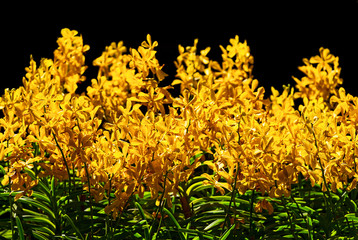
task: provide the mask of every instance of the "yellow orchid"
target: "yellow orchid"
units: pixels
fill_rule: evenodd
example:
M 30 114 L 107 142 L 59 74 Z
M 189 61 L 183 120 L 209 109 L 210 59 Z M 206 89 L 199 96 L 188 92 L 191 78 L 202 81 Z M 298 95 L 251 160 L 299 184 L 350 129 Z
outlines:
M 184 47 L 179 44 L 179 55 L 176 60 L 177 73 L 171 86 L 162 87 L 158 84 L 167 76 L 156 58 L 155 48 L 159 45 L 149 35 L 137 49 L 131 48 L 127 54 L 123 42 L 112 43 L 92 64 L 99 67 L 97 78 L 91 80 L 91 84 L 83 94 L 77 93 L 77 84 L 85 79 L 85 54 L 89 49 L 77 31 L 63 29 L 53 59 L 44 59 L 38 64 L 31 58 L 20 88 L 6 91 L 0 99 L 0 108 L 4 114 L 0 121 L 0 161 L 8 161 L 7 173 L 1 181 L 1 185 L 11 185 L 12 191 L 19 191 L 16 200 L 25 194 L 31 194 L 31 188 L 38 183 L 23 171 L 35 167 L 40 169 L 39 177 L 54 176 L 58 181 L 69 180 L 73 173 L 81 179 L 83 189 L 90 192 L 96 202 L 106 198 L 110 200 L 104 211 L 116 217 L 126 208 L 127 202 L 135 193 L 142 197 L 147 190 L 158 205 L 162 196 L 170 206 L 173 197 L 182 194 L 179 185 L 190 178 L 199 166 L 206 165 L 214 174 L 203 173 L 204 183 L 213 185 L 221 194 L 236 190 L 241 194 L 251 190 L 273 198 L 291 195 L 291 185 L 298 183 L 301 176 L 313 185 L 320 184 L 323 191 L 351 190 L 357 187 L 358 176 L 357 161 L 358 98 L 349 94 L 340 86 L 342 82 L 338 60 L 328 49 L 321 48 L 317 56 L 303 60 L 305 65 L 298 68 L 306 75 L 300 79 L 294 78 L 297 90 L 285 85 L 282 92 L 271 87 L 271 96 L 265 99 L 265 90 L 252 75 L 253 57 L 246 41 L 240 43 L 238 35 L 229 40 L 229 46 L 220 46 L 222 53 L 222 62 L 211 60 L 208 56 L 210 46 L 200 51 L 197 38 L 192 46 Z M 260 200 L 254 209 L 260 213 L 265 208 L 271 215 L 273 208 L 269 200 Z M 169 92 L 172 85 L 180 85 L 180 96 L 175 98 Z M 302 105 L 294 106 L 296 98 L 302 98 Z

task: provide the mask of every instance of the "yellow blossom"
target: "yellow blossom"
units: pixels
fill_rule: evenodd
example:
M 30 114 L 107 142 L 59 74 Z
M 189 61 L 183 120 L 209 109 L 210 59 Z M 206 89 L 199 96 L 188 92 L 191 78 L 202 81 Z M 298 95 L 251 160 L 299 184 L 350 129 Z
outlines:
M 274 210 L 273 207 L 270 202 L 264 199 L 263 200 L 259 200 L 257 204 L 255 206 L 255 210 L 256 212 L 260 212 L 261 213 L 263 209 L 267 210 L 270 215 L 272 214 Z
M 162 195 L 170 206 L 173 196 L 180 195 L 180 184 L 188 180 L 199 166 L 206 165 L 213 173 L 203 173 L 204 183 L 213 185 L 221 195 L 236 189 L 242 195 L 248 190 L 257 191 L 266 197 L 277 198 L 290 196 L 292 187 L 302 177 L 313 186 L 320 185 L 323 191 L 352 190 L 358 186 L 357 161 L 358 98 L 349 94 L 340 86 L 342 82 L 338 60 L 328 49 L 320 48 L 319 55 L 303 60 L 305 65 L 298 68 L 305 74 L 301 79 L 295 78 L 297 92 L 289 86 L 284 86 L 282 92 L 271 87 L 271 97 L 265 98 L 265 89 L 252 75 L 254 60 L 247 42 L 240 42 L 238 35 L 231 39 L 226 47 L 220 46 L 222 53 L 222 62 L 214 61 L 207 56 L 211 48 L 198 49 L 198 39 L 194 40 L 193 46 L 179 46 L 179 55 L 176 60 L 177 73 L 171 86 L 160 86 L 160 82 L 167 76 L 156 57 L 157 42 L 148 35 L 138 48 L 130 48 L 129 53 L 122 42 L 110 44 L 92 64 L 99 67 L 97 78 L 91 80 L 91 84 L 83 94 L 76 93 L 78 83 L 85 80 L 85 54 L 89 49 L 77 31 L 63 29 L 53 59 L 42 59 L 38 64 L 31 58 L 21 87 L 12 90 L 6 89 L 0 100 L 0 108 L 4 114 L 0 121 L 0 160 L 9 163 L 1 185 L 10 185 L 12 191 L 20 191 L 15 200 L 26 194 L 30 194 L 39 179 L 32 179 L 24 170 L 36 167 L 40 169 L 39 177 L 52 176 L 61 181 L 69 179 L 73 173 L 81 179 L 83 189 L 89 192 L 95 201 L 110 199 L 104 211 L 116 217 L 124 210 L 133 193 L 143 197 L 145 191 L 149 191 L 158 205 Z M 258 213 L 265 209 L 272 215 L 273 207 L 269 200 L 262 199 L 256 204 L 255 209 Z M 181 95 L 175 98 L 169 93 L 172 85 L 179 85 Z M 295 105 L 296 98 L 303 98 L 300 106 Z

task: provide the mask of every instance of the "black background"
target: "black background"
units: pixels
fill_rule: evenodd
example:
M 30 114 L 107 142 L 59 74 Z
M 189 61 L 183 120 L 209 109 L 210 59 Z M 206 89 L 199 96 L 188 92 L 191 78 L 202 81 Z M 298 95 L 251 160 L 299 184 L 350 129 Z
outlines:
M 43 57 L 52 58 L 53 52 L 57 47 L 56 40 L 60 35 L 61 28 L 76 29 L 83 36 L 85 44 L 90 45 L 91 49 L 86 55 L 86 65 L 90 66 L 86 72 L 87 80 L 83 87 L 90 83 L 90 79 L 96 78 L 97 68 L 92 66 L 92 61 L 112 42 L 124 41 L 124 46 L 137 48 L 146 37 L 147 33 L 151 34 L 153 39 L 159 42 L 157 57 L 160 63 L 165 65 L 163 70 L 170 75 L 166 80 L 169 84 L 175 77 L 175 68 L 173 63 L 178 55 L 178 43 L 184 46 L 192 45 L 195 38 L 199 38 L 199 48 L 212 47 L 208 57 L 221 61 L 221 52 L 219 45 L 226 46 L 235 35 L 239 35 L 240 41 L 247 40 L 254 58 L 254 76 L 270 93 L 270 85 L 280 89 L 282 85 L 293 84 L 292 76 L 303 77 L 297 67 L 303 64 L 301 58 L 317 55 L 320 47 L 329 48 L 333 54 L 340 57 L 340 64 L 345 87 L 350 94 L 358 95 L 357 81 L 358 57 L 358 2 L 354 0 L 316 1 L 293 1 L 207 1 L 203 2 L 197 1 L 186 2 L 182 1 L 161 1 L 157 3 L 148 1 L 120 2 L 91 1 L 85 2 L 49 2 L 45 5 L 31 3 L 27 5 L 4 7 L 1 16 L 2 34 L 1 94 L 5 88 L 12 88 L 20 85 L 31 54 L 37 62 Z

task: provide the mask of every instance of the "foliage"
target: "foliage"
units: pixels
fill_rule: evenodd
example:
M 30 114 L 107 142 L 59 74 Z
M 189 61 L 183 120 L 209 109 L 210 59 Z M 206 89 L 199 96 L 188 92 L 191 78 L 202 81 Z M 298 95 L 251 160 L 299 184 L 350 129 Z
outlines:
M 253 57 L 246 42 L 241 43 L 236 35 L 227 47 L 220 46 L 222 53 L 222 63 L 209 59 L 209 47 L 199 52 L 196 39 L 193 46 L 184 47 L 179 45 L 179 55 L 175 63 L 177 70 L 176 78 L 169 87 L 161 84 L 167 75 L 155 56 L 158 43 L 149 36 L 138 48 L 127 51 L 122 42 L 112 44 L 92 63 L 99 68 L 98 75 L 84 93 L 78 93 L 78 84 L 85 80 L 85 54 L 89 49 L 75 30 L 63 29 L 53 59 L 42 59 L 39 65 L 31 58 L 22 86 L 16 89 L 6 90 L 0 101 L 3 116 L 0 120 L 1 205 L 0 236 L 5 239 L 273 239 L 291 238 L 298 239 L 357 239 L 358 232 L 357 193 L 357 162 L 358 98 L 346 93 L 341 86 L 339 59 L 322 47 L 319 55 L 303 60 L 305 65 L 299 68 L 305 75 L 302 79 L 294 78 L 298 92 L 286 85 L 281 93 L 272 87 L 270 98 L 265 98 L 265 90 L 252 75 Z M 171 90 L 176 85 L 180 85 L 180 97 L 172 97 Z

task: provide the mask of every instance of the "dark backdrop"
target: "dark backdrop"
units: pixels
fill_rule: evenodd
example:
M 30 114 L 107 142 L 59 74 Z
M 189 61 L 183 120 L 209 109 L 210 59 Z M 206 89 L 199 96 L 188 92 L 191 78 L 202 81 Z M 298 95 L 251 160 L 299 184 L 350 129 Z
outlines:
M 207 1 L 203 2 L 161 1 L 157 4 L 149 1 L 102 2 L 91 4 L 74 2 L 60 2 L 43 5 L 11 6 L 3 10 L 1 18 L 2 32 L 2 43 L 1 90 L 19 86 L 31 54 L 37 62 L 43 57 L 52 58 L 53 50 L 57 47 L 56 40 L 60 35 L 60 30 L 65 27 L 79 31 L 83 36 L 85 43 L 90 45 L 91 49 L 86 56 L 86 63 L 89 67 L 85 74 L 89 84 L 91 78 L 95 78 L 97 69 L 91 66 L 93 60 L 100 55 L 104 48 L 112 42 L 124 41 L 126 47 L 137 47 L 145 38 L 147 33 L 151 34 L 153 39 L 159 42 L 157 57 L 161 64 L 165 64 L 164 71 L 169 73 L 168 82 L 174 80 L 175 70 L 173 62 L 177 56 L 177 44 L 192 45 L 194 39 L 199 37 L 199 48 L 212 47 L 208 57 L 221 60 L 219 45 L 227 46 L 231 37 L 239 35 L 240 41 L 247 40 L 254 58 L 254 77 L 270 92 L 270 86 L 280 87 L 284 84 L 293 84 L 292 75 L 301 78 L 302 74 L 296 68 L 302 64 L 302 58 L 317 55 L 321 46 L 329 48 L 333 54 L 339 56 L 345 86 L 348 92 L 357 95 L 358 91 L 356 87 L 358 63 L 358 2 L 354 0 L 320 1 L 275 1 L 252 1 Z

